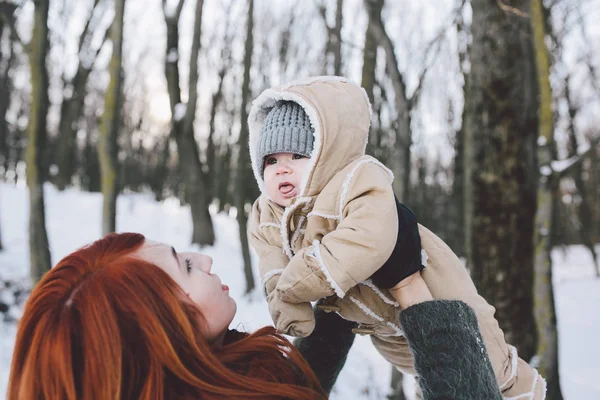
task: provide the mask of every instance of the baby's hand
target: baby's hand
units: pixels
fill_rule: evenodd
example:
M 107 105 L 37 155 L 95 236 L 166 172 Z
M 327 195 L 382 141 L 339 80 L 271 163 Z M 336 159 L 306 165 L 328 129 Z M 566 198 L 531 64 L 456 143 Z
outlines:
M 434 299 L 430 291 L 422 277 L 420 272 L 416 272 L 401 281 L 392 288 L 390 289 L 390 293 L 399 304 L 402 309 L 406 309 L 412 305 Z
M 315 320 L 312 306 L 310 302 L 296 303 L 289 303 L 281 300 L 277 289 L 271 292 L 267 299 L 270 313 L 276 329 L 285 334 L 297 337 L 305 337 L 311 334 L 315 327 Z

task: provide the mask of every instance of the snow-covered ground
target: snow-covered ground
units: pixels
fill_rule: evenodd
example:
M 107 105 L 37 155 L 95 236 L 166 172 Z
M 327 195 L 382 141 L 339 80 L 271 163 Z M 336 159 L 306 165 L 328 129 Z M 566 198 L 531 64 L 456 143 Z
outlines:
M 573 246 L 564 251 L 558 250 L 553 253 L 555 289 L 559 326 L 561 383 L 565 400 L 600 400 L 600 346 L 597 341 L 600 336 L 600 280 L 595 278 L 590 256 L 581 246 Z M 75 249 L 100 237 L 101 196 L 72 190 L 58 192 L 51 186 L 45 186 L 47 227 L 53 263 Z M 215 215 L 216 246 L 200 250 L 214 257 L 214 270 L 231 289 L 232 296 L 238 301 L 238 312 L 232 326 L 250 331 L 271 322 L 260 290 L 244 297 L 245 285 L 236 220 L 224 214 Z M 175 199 L 159 203 L 145 195 L 121 195 L 118 201 L 117 231 L 134 231 L 143 233 L 146 237 L 171 244 L 179 251 L 201 249 L 189 245 L 191 226 L 188 207 L 180 207 Z M 0 276 L 20 280 L 28 275 L 27 192 L 25 188 L 0 183 L 0 227 L 5 250 L 0 253 Z M 390 367 L 373 348 L 368 338 L 358 336 L 332 395 L 331 399 L 385 399 L 391 374 Z M 15 325 L 0 323 L 0 393 L 5 393 L 15 332 Z M 412 387 L 413 381 L 406 384 Z

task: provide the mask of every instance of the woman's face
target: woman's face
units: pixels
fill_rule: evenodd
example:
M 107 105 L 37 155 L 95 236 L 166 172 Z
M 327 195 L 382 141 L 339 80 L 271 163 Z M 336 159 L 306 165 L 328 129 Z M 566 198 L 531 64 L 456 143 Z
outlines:
M 134 256 L 157 265 L 173 278 L 189 296 L 192 301 L 198 305 L 208 325 L 206 334 L 208 341 L 213 341 L 221 337 L 233 319 L 236 311 L 236 303 L 229 295 L 229 288 L 221 283 L 220 277 L 211 273 L 212 261 L 211 257 L 195 252 L 187 252 L 177 253 L 173 247 L 157 242 L 145 240 L 143 246 L 134 253 Z

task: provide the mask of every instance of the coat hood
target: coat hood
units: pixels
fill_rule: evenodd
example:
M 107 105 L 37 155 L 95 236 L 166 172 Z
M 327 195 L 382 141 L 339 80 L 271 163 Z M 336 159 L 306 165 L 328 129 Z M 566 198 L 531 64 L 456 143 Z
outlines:
M 267 89 L 253 101 L 248 120 L 249 128 L 249 147 L 254 175 L 261 192 L 266 195 L 264 181 L 259 169 L 258 148 L 262 127 L 269 112 L 278 101 L 294 101 L 303 107 L 309 118 L 314 131 L 314 144 L 309 163 L 309 168 L 302 182 L 299 196 L 313 196 L 319 193 L 335 174 L 353 161 L 364 155 L 368 138 L 371 115 L 371 106 L 365 90 L 358 85 L 342 77 L 332 76 L 320 76 Z

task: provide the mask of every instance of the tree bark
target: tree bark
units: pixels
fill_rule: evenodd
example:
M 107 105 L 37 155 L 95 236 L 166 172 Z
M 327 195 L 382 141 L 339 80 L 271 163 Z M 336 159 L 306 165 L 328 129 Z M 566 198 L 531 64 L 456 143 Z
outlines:
M 385 29 L 382 18 L 381 13 L 385 0 L 365 0 L 365 4 L 368 14 L 370 31 L 377 42 L 385 51 L 386 57 L 386 68 L 391 80 L 394 91 L 394 101 L 397 117 L 394 123 L 396 132 L 395 139 L 396 143 L 394 152 L 397 156 L 390 159 L 390 165 L 395 177 L 393 184 L 394 192 L 405 203 L 409 203 L 409 188 L 411 164 L 410 159 L 410 148 L 412 143 L 411 126 L 411 101 L 407 96 L 404 79 L 398 68 L 398 64 L 394 49 L 394 44 Z
M 497 310 L 496 316 L 508 342 L 516 346 L 522 359 L 528 360 L 535 354 L 537 343 L 533 298 L 534 260 L 534 218 L 536 210 L 537 165 L 536 160 L 537 114 L 535 62 L 531 26 L 528 19 L 501 8 L 499 3 L 486 0 L 472 0 L 472 42 L 470 54 L 471 68 L 466 94 L 469 101 L 464 123 L 465 142 L 472 142 L 472 155 L 466 152 L 465 157 L 472 157 L 472 168 L 466 169 L 466 179 L 472 179 L 472 227 L 470 264 L 473 279 L 479 291 Z M 511 7 L 529 12 L 529 0 L 511 1 Z
M 538 185 L 535 239 L 535 319 L 539 336 L 537 347 L 537 355 L 539 359 L 538 369 L 547 381 L 547 400 L 563 400 L 560 386 L 559 371 L 558 336 L 552 279 L 551 240 L 553 229 L 553 217 L 558 205 L 557 197 L 559 182 L 558 176 L 552 174 L 548 176 L 541 175 Z M 547 168 L 554 152 L 554 134 L 552 102 L 553 101 L 550 83 L 550 63 L 548 50 L 545 44 L 545 24 L 543 15 L 542 0 L 531 0 L 531 23 L 533 32 L 539 96 L 539 137 L 544 139 L 544 144 L 538 147 L 540 165 Z
M 98 154 L 101 170 L 101 183 L 103 198 L 102 231 L 104 235 L 116 231 L 116 210 L 118 191 L 118 146 L 117 142 L 121 119 L 120 115 L 122 91 L 122 61 L 123 39 L 123 28 L 125 0 L 114 0 L 115 18 L 111 31 L 111 38 L 113 49 L 111 60 L 109 66 L 110 80 L 106 92 L 104 110 L 101 123 L 98 144 Z
M 247 235 L 247 221 L 246 206 L 251 189 L 249 185 L 255 183 L 251 176 L 251 169 L 248 144 L 248 138 L 249 134 L 247 121 L 248 117 L 248 112 L 247 108 L 250 95 L 250 70 L 252 65 L 253 39 L 254 9 L 254 0 L 249 0 L 248 5 L 248 12 L 245 47 L 244 63 L 244 71 L 241 95 L 240 121 L 241 129 L 238 143 L 239 147 L 239 151 L 237 165 L 236 206 L 237 210 L 237 219 L 239 227 L 246 282 L 246 293 L 251 292 L 255 286 L 254 278 Z
M 198 145 L 194 136 L 194 126 L 198 93 L 198 60 L 201 42 L 202 13 L 204 0 L 197 0 L 195 10 L 195 18 L 190 60 L 189 76 L 188 101 L 186 105 L 182 104 L 178 64 L 179 31 L 178 25 L 184 0 L 180 0 L 174 15 L 165 15 L 165 20 L 167 27 L 167 42 L 165 64 L 165 71 L 172 115 L 172 130 L 178 150 L 179 167 L 184 181 L 186 201 L 190 204 L 193 223 L 192 243 L 203 245 L 213 245 L 215 240 L 213 224 L 208 208 L 210 200 L 207 195 L 205 178 L 203 174 Z M 164 9 L 166 1 L 162 0 Z M 180 111 L 185 106 L 185 112 Z
M 27 131 L 26 163 L 27 167 L 27 183 L 29 190 L 29 223 L 30 275 L 31 279 L 34 284 L 51 268 L 51 259 L 45 221 L 45 211 L 42 170 L 43 166 L 42 157 L 47 138 L 46 124 L 49 101 L 47 90 L 49 85 L 48 73 L 46 67 L 46 59 L 49 47 L 48 32 L 48 22 L 49 0 L 35 0 L 34 23 L 32 37 L 29 46 L 29 59 L 31 75 L 31 108 Z

